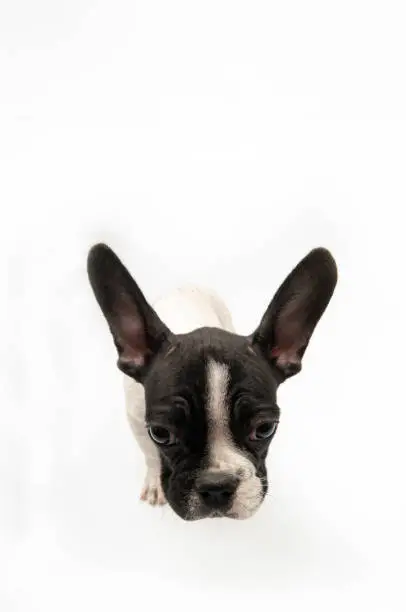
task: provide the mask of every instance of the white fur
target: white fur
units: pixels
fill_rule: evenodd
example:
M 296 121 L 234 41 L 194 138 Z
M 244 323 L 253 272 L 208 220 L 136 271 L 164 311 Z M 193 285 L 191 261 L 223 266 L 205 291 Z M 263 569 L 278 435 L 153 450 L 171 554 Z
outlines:
M 230 514 L 238 518 L 248 518 L 260 505 L 262 488 L 260 479 L 256 475 L 254 465 L 233 442 L 232 436 L 229 426 L 229 418 L 230 408 L 227 402 L 227 394 L 229 382 L 229 369 L 227 365 L 210 360 L 207 366 L 208 394 L 208 402 L 206 407 L 208 415 L 208 446 L 210 450 L 209 461 L 209 470 L 225 472 L 236 477 L 241 481 L 236 493 L 235 498 Z
M 157 301 L 154 305 L 155 310 L 164 323 L 175 333 L 186 333 L 203 326 L 217 327 L 230 331 L 234 331 L 230 313 L 220 298 L 212 292 L 192 286 L 186 286 Z M 158 451 L 148 435 L 145 426 L 145 398 L 143 386 L 126 375 L 124 379 L 127 415 L 134 435 L 146 459 L 147 472 L 141 498 L 152 505 L 164 503 L 164 495 L 160 483 L 160 459 Z

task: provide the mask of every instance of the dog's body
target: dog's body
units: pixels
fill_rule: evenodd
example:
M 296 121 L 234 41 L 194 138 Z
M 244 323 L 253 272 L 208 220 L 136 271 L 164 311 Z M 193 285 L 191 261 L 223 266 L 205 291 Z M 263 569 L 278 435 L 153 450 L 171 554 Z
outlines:
M 204 327 L 212 327 L 226 330 L 230 332 L 234 331 L 231 315 L 223 301 L 216 295 L 208 290 L 193 286 L 185 286 L 154 302 L 154 308 L 158 315 L 175 334 L 185 334 Z M 159 452 L 146 431 L 146 415 L 145 392 L 142 384 L 125 375 L 124 380 L 126 408 L 128 418 L 131 428 L 138 443 L 145 456 L 147 472 L 141 498 L 152 505 L 162 505 L 166 502 L 161 483 L 161 461 Z
M 142 498 L 154 505 L 168 501 L 173 510 L 184 520 L 195 520 L 209 517 L 248 518 L 259 508 L 269 488 L 265 462 L 270 443 L 278 427 L 280 411 L 276 401 L 277 389 L 286 379 L 300 371 L 302 359 L 314 330 L 329 302 L 337 282 L 337 269 L 333 258 L 325 248 L 314 249 L 296 267 L 282 283 L 253 334 L 245 337 L 234 332 L 231 316 L 222 301 L 213 293 L 192 287 L 182 288 L 151 306 L 128 271 L 107 245 L 95 245 L 88 255 L 88 274 L 96 298 L 109 326 L 119 356 L 118 367 L 125 373 L 126 408 L 132 430 L 146 458 L 147 472 Z

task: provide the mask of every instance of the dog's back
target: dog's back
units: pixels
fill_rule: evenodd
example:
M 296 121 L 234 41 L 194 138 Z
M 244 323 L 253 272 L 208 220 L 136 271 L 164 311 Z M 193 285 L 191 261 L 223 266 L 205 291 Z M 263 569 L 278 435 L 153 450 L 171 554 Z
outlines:
M 201 327 L 217 327 L 231 332 L 234 331 L 231 315 L 226 306 L 219 296 L 205 288 L 198 287 L 191 285 L 187 285 L 178 289 L 166 296 L 156 301 L 154 307 L 159 316 L 173 332 L 177 334 L 190 332 Z

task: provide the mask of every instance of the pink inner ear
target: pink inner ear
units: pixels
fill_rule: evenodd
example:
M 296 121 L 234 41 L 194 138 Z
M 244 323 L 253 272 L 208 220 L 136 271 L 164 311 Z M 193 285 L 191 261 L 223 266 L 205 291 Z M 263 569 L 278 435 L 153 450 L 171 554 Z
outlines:
M 271 357 L 276 358 L 276 363 L 279 367 L 283 368 L 290 364 L 296 364 L 300 365 L 301 359 L 298 353 L 302 347 L 306 344 L 306 335 L 303 330 L 303 326 L 297 316 L 292 309 L 290 312 L 283 314 L 278 322 L 275 331 L 277 345 L 271 349 Z
M 283 368 L 290 364 L 300 364 L 302 359 L 298 356 L 297 347 L 293 346 L 285 349 L 277 347 L 274 347 L 271 351 L 271 357 L 276 358 L 276 363 L 279 367 Z
M 146 355 L 148 351 L 143 325 L 139 319 L 129 315 L 120 317 L 117 327 L 119 339 L 121 345 L 123 349 L 121 360 L 124 362 L 132 363 L 138 366 L 144 365 Z

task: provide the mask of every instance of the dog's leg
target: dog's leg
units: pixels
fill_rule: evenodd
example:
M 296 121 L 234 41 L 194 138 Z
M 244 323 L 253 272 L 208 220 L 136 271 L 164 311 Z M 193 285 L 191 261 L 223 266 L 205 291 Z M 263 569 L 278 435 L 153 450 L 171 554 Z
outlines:
M 164 505 L 166 501 L 164 493 L 162 489 L 161 480 L 161 468 L 159 456 L 153 458 L 149 455 L 146 459 L 147 472 L 144 481 L 144 485 L 142 489 L 140 499 L 152 505 Z M 152 446 L 152 442 L 149 439 L 149 441 Z M 152 449 L 156 452 L 156 448 Z M 138 440 L 139 444 L 140 440 Z
M 144 391 L 141 385 L 129 379 L 125 384 L 126 404 L 127 416 L 133 433 L 145 457 L 147 470 L 140 498 L 151 505 L 162 505 L 166 503 L 165 496 L 161 484 L 161 461 L 158 451 L 152 441 L 149 437 L 145 425 L 145 402 Z

